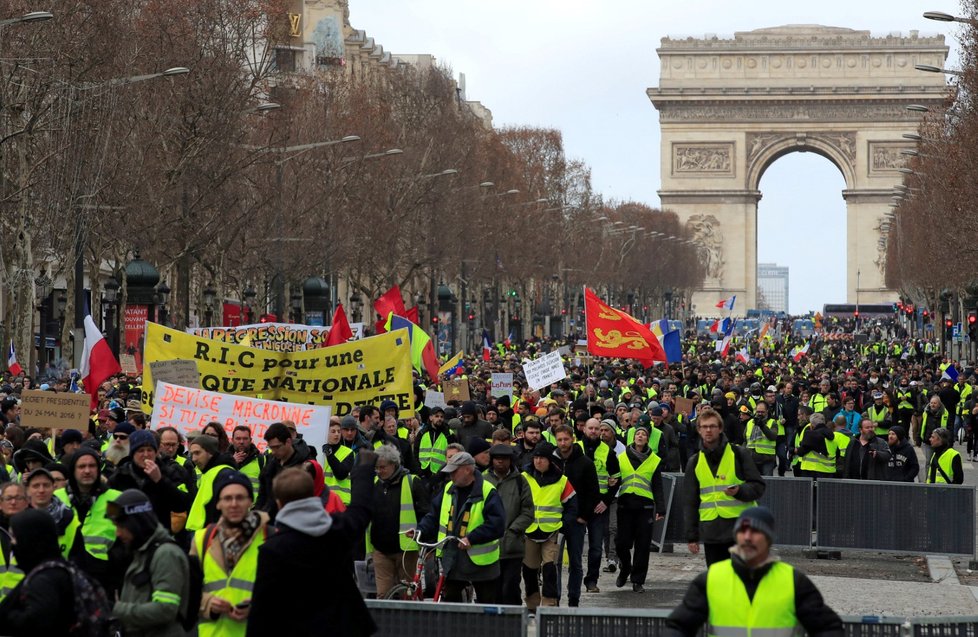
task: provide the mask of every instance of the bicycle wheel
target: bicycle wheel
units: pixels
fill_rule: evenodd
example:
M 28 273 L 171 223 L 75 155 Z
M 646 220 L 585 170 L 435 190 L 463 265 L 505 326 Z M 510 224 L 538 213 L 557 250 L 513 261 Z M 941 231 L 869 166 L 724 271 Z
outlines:
M 407 601 L 411 599 L 411 590 L 406 584 L 397 584 L 389 590 L 383 599 L 388 600 L 403 601 Z

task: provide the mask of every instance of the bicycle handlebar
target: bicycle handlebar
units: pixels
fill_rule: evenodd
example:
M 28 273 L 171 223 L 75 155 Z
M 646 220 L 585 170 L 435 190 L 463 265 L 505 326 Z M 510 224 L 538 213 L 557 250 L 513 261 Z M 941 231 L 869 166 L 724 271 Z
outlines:
M 456 536 L 446 536 L 446 537 L 434 543 L 427 543 L 420 541 L 417 537 L 413 538 L 420 548 L 438 548 L 450 541 L 458 541 L 461 539 Z M 408 533 L 404 531 L 403 532 L 399 532 L 399 535 Z M 414 528 L 415 534 L 417 534 L 417 530 Z

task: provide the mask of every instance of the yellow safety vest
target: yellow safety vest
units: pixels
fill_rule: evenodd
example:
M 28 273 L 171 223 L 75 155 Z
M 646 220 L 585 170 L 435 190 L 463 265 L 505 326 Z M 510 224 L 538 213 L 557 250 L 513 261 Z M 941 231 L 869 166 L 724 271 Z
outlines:
M 941 472 L 934 470 L 935 461 L 938 466 L 948 477 L 953 479 L 953 458 L 961 454 L 952 448 L 948 448 L 939 458 L 934 453 L 931 457 L 928 467 L 926 483 L 941 484 L 947 484 L 950 482 L 945 479 Z M 933 471 L 934 478 L 931 477 Z
M 324 457 L 323 467 L 325 484 L 329 487 L 330 490 L 335 491 L 340 499 L 345 505 L 349 505 L 351 500 L 351 479 L 349 475 L 343 480 L 337 480 L 328 462 Z M 352 449 L 341 444 L 335 451 L 334 454 L 341 463 L 352 454 Z
M 837 444 L 833 436 L 833 440 L 826 440 L 826 444 L 827 454 L 822 454 L 814 451 L 810 451 L 802 456 L 800 465 L 802 470 L 833 475 L 836 471 L 836 462 L 835 458 L 837 449 Z
M 711 637 L 791 637 L 798 626 L 796 613 L 793 568 L 784 562 L 775 562 L 759 583 L 753 598 L 748 597 L 746 587 L 734 570 L 731 560 L 725 560 L 711 565 L 708 571 L 706 589 L 709 612 L 706 634 Z
M 0 601 L 3 601 L 10 592 L 24 579 L 25 575 L 23 571 L 17 566 L 16 560 L 11 549 L 9 560 L 9 564 L 4 561 L 2 553 L 0 553 Z
M 658 455 L 650 452 L 648 456 L 637 468 L 633 467 L 626 451 L 618 455 L 621 472 L 621 484 L 619 495 L 631 493 L 654 502 L 654 495 L 652 489 L 652 477 L 661 461 Z
M 805 432 L 811 429 L 811 423 L 807 423 L 795 434 L 794 448 L 798 448 Z M 792 467 L 794 467 L 801 464 L 801 457 L 797 455 L 794 455 L 791 462 Z
M 959 396 L 959 401 L 957 406 L 958 414 L 964 416 L 968 414 L 965 406 L 967 400 L 971 395 L 973 391 L 973 387 L 969 384 L 965 384 L 961 390 Z
M 756 425 L 753 418 L 747 422 L 746 430 L 747 448 L 761 455 L 776 455 L 776 440 L 770 440 L 766 438 L 760 427 Z M 765 424 L 770 428 L 777 428 L 777 421 L 769 419 Z M 770 424 L 774 422 L 773 426 Z
M 431 430 L 427 430 L 421 437 L 418 456 L 420 467 L 424 470 L 428 471 L 433 474 L 438 472 L 443 468 L 446 463 L 447 437 L 444 433 L 439 431 L 432 441 Z
M 609 481 L 611 477 L 608 472 L 607 464 L 610 448 L 605 442 L 601 441 L 596 448 L 593 460 L 596 468 L 600 493 L 603 495 L 607 493 L 609 489 Z M 577 445 L 586 453 L 584 445 L 584 441 L 578 441 Z M 618 475 L 613 477 L 619 477 Z
M 224 471 L 236 471 L 228 465 L 219 465 L 210 469 L 205 473 L 202 474 L 198 490 L 187 517 L 186 529 L 190 531 L 196 531 L 205 528 L 206 524 L 206 507 L 210 502 L 213 496 L 213 484 L 218 474 Z
M 844 459 L 846 456 L 847 450 L 852 438 L 841 431 L 834 431 L 834 440 L 839 456 Z
M 808 406 L 812 409 L 814 413 L 818 413 L 824 410 L 827 405 L 827 397 L 819 393 L 814 395 L 810 398 Z
M 401 481 L 399 509 L 399 546 L 402 551 L 415 551 L 419 550 L 416 540 L 407 536 L 406 531 L 417 528 L 417 517 L 411 488 L 413 483 L 414 476 L 410 474 L 405 474 Z M 374 550 L 371 540 L 371 524 L 366 528 L 366 552 L 370 553 Z M 374 483 L 378 482 L 379 478 L 375 477 Z
M 483 513 L 485 501 L 495 488 L 488 480 L 482 480 L 482 497 L 471 504 L 470 509 L 462 516 L 460 529 L 453 528 L 453 522 L 451 514 L 453 496 L 448 492 L 454 484 L 450 481 L 446 484 L 443 494 L 439 519 L 438 541 L 442 541 L 450 534 L 461 539 L 484 523 Z M 487 543 L 471 546 L 466 553 L 475 565 L 482 566 L 491 566 L 499 561 L 499 539 L 495 539 Z M 437 553 L 439 557 L 443 554 L 443 549 L 439 548 Z
M 922 417 L 921 429 L 920 430 L 922 434 L 927 428 L 927 423 L 930 413 L 928 410 L 924 410 Z M 948 412 L 945 408 L 942 412 L 941 419 L 940 428 L 947 428 L 948 424 Z
M 755 502 L 745 502 L 728 495 L 723 491 L 727 488 L 745 483 L 736 474 L 735 456 L 731 445 L 727 443 L 715 475 L 711 470 L 701 451 L 695 468 L 695 474 L 699 483 L 700 500 L 699 511 L 699 520 L 704 523 L 718 518 L 735 519 L 745 510 L 751 506 L 755 506 Z
M 71 551 L 78 526 L 81 525 L 81 530 L 85 551 L 93 557 L 104 561 L 108 560 L 108 551 L 116 539 L 115 524 L 106 517 L 106 509 L 108 502 L 119 496 L 121 492 L 113 489 L 109 489 L 95 497 L 83 523 L 80 523 L 77 512 L 73 508 L 74 516 L 63 537 L 66 541 L 62 543 L 63 553 L 66 557 Z M 59 489 L 54 494 L 71 508 L 71 503 L 66 489 Z
M 201 561 L 203 574 L 202 593 L 216 595 L 234 605 L 251 599 L 257 572 L 258 552 L 265 539 L 265 529 L 257 530 L 251 541 L 239 558 L 230 573 L 226 573 L 218 564 L 211 554 L 210 549 L 215 545 L 212 541 L 205 551 L 204 546 L 207 534 L 213 532 L 212 528 L 205 527 L 196 531 L 194 537 L 197 553 Z M 223 614 L 216 620 L 212 620 L 208 617 L 200 617 L 198 624 L 198 633 L 200 637 L 245 637 L 247 622 L 234 620 Z
M 529 486 L 534 507 L 533 521 L 530 526 L 526 529 L 526 533 L 531 533 L 538 530 L 548 533 L 554 533 L 562 527 L 563 504 L 561 499 L 567 483 L 567 477 L 562 475 L 559 480 L 552 484 L 544 486 L 540 485 L 532 474 L 528 472 L 522 472 Z
M 237 471 L 248 477 L 249 481 L 251 482 L 253 494 L 253 501 L 257 501 L 259 492 L 260 482 L 259 478 L 262 468 L 261 456 L 256 455 Z

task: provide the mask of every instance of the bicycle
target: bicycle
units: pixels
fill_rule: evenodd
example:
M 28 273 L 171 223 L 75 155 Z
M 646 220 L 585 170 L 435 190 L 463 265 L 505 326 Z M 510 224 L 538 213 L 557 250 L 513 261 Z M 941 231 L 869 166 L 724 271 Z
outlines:
M 457 536 L 447 536 L 440 541 L 433 543 L 426 543 L 414 538 L 419 547 L 416 570 L 414 577 L 411 581 L 402 581 L 391 588 L 383 598 L 387 600 L 416 601 L 425 601 L 424 592 L 426 587 L 425 574 L 425 564 L 430 555 L 435 554 L 435 558 L 438 569 L 438 578 L 431 601 L 440 602 L 443 586 L 446 578 L 446 574 L 441 558 L 437 556 L 437 550 L 450 541 L 459 541 Z

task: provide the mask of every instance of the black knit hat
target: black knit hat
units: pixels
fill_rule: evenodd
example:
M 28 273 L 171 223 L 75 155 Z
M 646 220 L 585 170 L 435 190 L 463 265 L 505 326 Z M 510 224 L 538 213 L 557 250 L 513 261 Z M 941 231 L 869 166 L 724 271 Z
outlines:
M 248 493 L 250 499 L 254 499 L 254 495 L 252 485 L 250 479 L 245 475 L 237 471 L 231 470 L 225 470 L 220 472 L 213 482 L 213 499 L 218 499 L 222 490 L 227 486 L 235 484 L 245 487 Z

